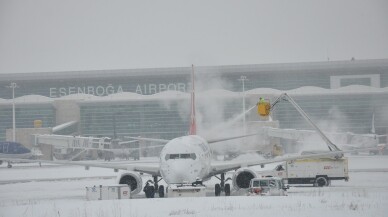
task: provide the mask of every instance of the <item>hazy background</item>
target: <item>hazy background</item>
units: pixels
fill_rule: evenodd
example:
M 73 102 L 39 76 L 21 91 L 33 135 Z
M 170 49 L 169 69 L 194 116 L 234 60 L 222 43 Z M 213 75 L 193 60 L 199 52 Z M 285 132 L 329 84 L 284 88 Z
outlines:
M 315 1 L 309 0 L 277 1 L 249 0 L 241 1 L 233 0 L 193 1 L 173 0 L 153 1 L 143 0 L 139 1 L 125 0 L 110 1 L 104 0 L 68 0 L 64 1 L 46 0 L 0 0 L 0 73 L 81 70 L 188 66 L 192 64 L 201 65 L 222 65 L 295 62 L 338 60 L 388 58 L 388 0 L 329 0 Z

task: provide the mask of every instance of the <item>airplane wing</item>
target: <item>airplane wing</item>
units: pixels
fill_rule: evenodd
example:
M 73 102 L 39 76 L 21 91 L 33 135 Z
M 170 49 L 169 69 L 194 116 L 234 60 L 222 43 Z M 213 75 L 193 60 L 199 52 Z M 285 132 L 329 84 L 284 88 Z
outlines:
M 259 165 L 264 166 L 262 165 L 278 162 L 288 161 L 293 160 L 311 158 L 333 157 L 337 157 L 341 156 L 341 158 L 344 153 L 354 152 L 354 150 L 350 151 L 349 150 L 345 151 L 331 151 L 314 154 L 302 155 L 286 157 L 282 157 L 270 159 L 251 160 L 247 161 L 222 162 L 212 162 L 210 175 L 208 176 L 213 176 L 219 174 L 229 171 L 238 169 L 242 167 L 246 167 Z M 362 151 L 373 150 L 376 148 L 369 148 L 365 149 L 357 149 L 355 150 Z
M 125 136 L 125 138 L 135 139 L 136 140 L 143 141 L 154 142 L 163 143 L 165 144 L 169 142 L 171 140 L 159 139 L 151 138 L 137 137 L 133 137 Z
M 207 139 L 207 142 L 210 144 L 224 141 L 236 139 L 241 138 L 248 137 L 252 136 L 259 135 L 259 133 L 253 133 L 255 134 L 250 134 L 238 136 L 228 137 L 221 138 L 215 139 Z
M 230 140 L 241 138 L 248 137 L 256 135 L 259 135 L 259 133 L 256 133 L 252 134 L 242 135 L 238 136 L 228 137 L 213 139 L 206 139 L 209 144 L 214 143 Z M 135 139 L 138 140 L 142 141 L 157 142 L 166 144 L 171 140 L 159 139 L 150 138 L 138 137 L 130 137 L 126 136 L 125 138 Z
M 155 164 L 143 164 L 140 162 L 130 162 L 118 164 L 101 163 L 93 162 L 86 162 L 64 161 L 60 161 L 38 160 L 22 159 L 10 158 L 0 158 L 0 160 L 6 161 L 19 162 L 37 162 L 53 164 L 66 165 L 84 166 L 86 168 L 92 167 L 105 168 L 113 169 L 118 170 L 124 170 L 133 171 L 150 174 L 151 175 L 160 176 L 160 170 L 159 161 Z
M 158 145 L 154 146 L 149 146 L 141 148 L 96 148 L 90 147 L 92 148 L 76 147 L 70 149 L 74 149 L 89 150 L 93 150 L 108 151 L 124 151 L 122 152 L 127 151 L 132 151 L 144 149 L 150 149 L 164 147 L 164 145 Z

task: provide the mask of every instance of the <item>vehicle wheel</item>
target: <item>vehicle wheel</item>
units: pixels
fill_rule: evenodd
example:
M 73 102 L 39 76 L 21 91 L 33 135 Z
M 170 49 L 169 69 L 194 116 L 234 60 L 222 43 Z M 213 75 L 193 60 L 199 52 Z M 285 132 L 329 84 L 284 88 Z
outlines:
M 315 182 L 316 184 L 316 186 L 320 187 L 327 186 L 328 184 L 328 182 L 326 178 L 324 177 L 318 177 Z
M 158 190 L 159 196 L 159 198 L 163 198 L 164 196 L 164 186 L 162 185 L 160 185 Z
M 220 184 L 215 184 L 215 196 L 220 196 L 221 190 Z
M 13 165 L 9 164 L 8 163 L 7 168 L 12 168 L 12 166 Z
M 225 190 L 224 188 L 225 192 L 225 196 L 230 196 L 231 191 L 230 184 L 225 184 Z

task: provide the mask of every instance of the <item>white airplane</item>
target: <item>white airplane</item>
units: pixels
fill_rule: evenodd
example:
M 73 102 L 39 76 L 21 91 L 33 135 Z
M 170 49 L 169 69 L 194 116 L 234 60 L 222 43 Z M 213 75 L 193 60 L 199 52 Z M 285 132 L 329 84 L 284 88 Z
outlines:
M 144 189 L 147 197 L 154 197 L 155 192 L 159 192 L 159 197 L 164 197 L 164 185 L 158 186 L 158 182 L 163 179 L 168 185 L 174 184 L 197 183 L 198 180 L 204 181 L 209 180 L 211 177 L 219 175 L 220 183 L 215 185 L 215 195 L 220 196 L 221 192 L 225 192 L 226 197 L 231 194 L 231 185 L 225 183 L 225 173 L 229 171 L 234 171 L 232 180 L 234 189 L 249 188 L 250 180 L 258 176 L 256 172 L 249 166 L 261 165 L 262 167 L 266 164 L 303 158 L 336 157 L 341 157 L 348 151 L 342 151 L 338 150 L 318 153 L 308 155 L 260 160 L 250 160 L 227 162 L 216 162 L 212 161 L 212 150 L 210 145 L 214 143 L 256 135 L 256 134 L 237 136 L 225 138 L 213 139 L 206 139 L 196 134 L 195 98 L 194 83 L 194 69 L 193 67 L 192 78 L 191 107 L 191 117 L 189 135 L 176 138 L 169 140 L 135 137 L 136 140 L 140 140 L 166 143 L 160 154 L 159 163 L 147 165 L 139 163 L 127 165 L 123 164 L 102 164 L 90 162 L 48 161 L 51 163 L 77 165 L 88 167 L 93 167 L 112 168 L 116 171 L 121 170 L 125 170 L 117 176 L 117 182 L 120 184 L 129 184 L 132 194 L 136 194 L 143 190 L 142 185 L 142 173 L 150 174 L 153 178 L 154 186 L 148 186 Z

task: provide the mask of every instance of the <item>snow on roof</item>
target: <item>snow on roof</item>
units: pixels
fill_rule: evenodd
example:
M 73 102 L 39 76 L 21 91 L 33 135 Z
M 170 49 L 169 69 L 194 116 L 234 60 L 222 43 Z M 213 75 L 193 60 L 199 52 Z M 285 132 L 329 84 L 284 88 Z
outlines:
M 266 88 L 255 88 L 257 89 L 253 89 L 246 91 L 246 94 L 270 94 L 268 95 L 275 94 L 280 94 L 286 91 L 276 90 L 278 89 Z
M 170 90 L 161 92 L 151 95 L 147 95 L 148 98 L 157 99 L 169 99 L 184 98 L 188 96 L 190 94 L 183 92 L 179 91 L 175 91 Z
M 287 91 L 287 93 L 294 95 L 302 94 L 301 95 L 308 93 L 309 94 L 319 94 L 330 93 L 330 91 L 332 90 L 319 87 L 311 86 L 306 86 L 294 89 Z
M 16 104 L 38 104 L 42 103 L 42 104 L 46 103 L 50 103 L 54 101 L 54 99 L 45 96 L 39 95 L 26 95 L 24 96 L 18 97 L 14 99 Z M 12 99 L 7 99 L 8 103 L 12 103 Z
M 228 90 L 222 89 L 210 89 L 212 90 L 207 90 L 202 92 L 198 92 L 197 95 L 199 97 L 233 97 L 241 97 L 242 95 L 238 92 L 233 92 Z
M 125 101 L 145 101 L 154 100 L 181 99 L 190 97 L 190 93 L 169 90 L 150 95 L 143 95 L 132 92 L 122 92 L 113 94 L 106 96 L 96 96 L 88 94 L 74 94 L 56 98 L 51 98 L 39 95 L 28 95 L 16 98 L 15 99 L 15 104 L 48 104 L 58 100 L 76 100 L 84 102 Z M 351 85 L 334 89 L 327 89 L 319 87 L 310 86 L 306 86 L 285 91 L 269 88 L 257 88 L 246 91 L 245 93 L 249 95 L 278 95 L 284 92 L 286 92 L 291 95 L 305 96 L 312 95 L 318 95 L 361 94 L 388 94 L 388 87 L 381 88 L 359 85 Z M 234 92 L 222 89 L 212 89 L 196 93 L 198 98 L 207 97 L 242 97 L 242 92 Z M 12 104 L 12 99 L 0 99 L 0 104 L 4 105 L 8 105 Z
M 247 94 L 256 95 L 278 95 L 284 92 L 294 96 L 297 95 L 299 96 L 304 95 L 326 95 L 349 94 L 369 94 L 384 93 L 388 93 L 388 87 L 382 88 L 378 88 L 369 86 L 359 85 L 351 85 L 343 87 L 334 89 L 327 89 L 319 87 L 311 86 L 306 86 L 294 89 L 284 91 L 275 89 L 267 88 L 259 88 L 246 91 Z
M 350 86 L 340 87 L 342 88 L 332 89 L 332 90 L 340 93 L 344 92 L 345 93 L 360 93 L 377 92 L 386 92 L 388 89 L 380 88 L 373 87 L 369 86 L 359 85 L 348 85 Z
M 146 95 L 143 95 L 131 92 L 121 92 L 117 93 L 111 94 L 107 96 L 97 97 L 84 100 L 88 102 L 105 101 L 122 101 L 139 100 L 143 100 L 145 96 Z
M 84 100 L 89 99 L 98 98 L 98 96 L 95 96 L 91 94 L 77 93 L 76 94 L 72 94 L 60 97 L 59 99 L 68 100 Z

